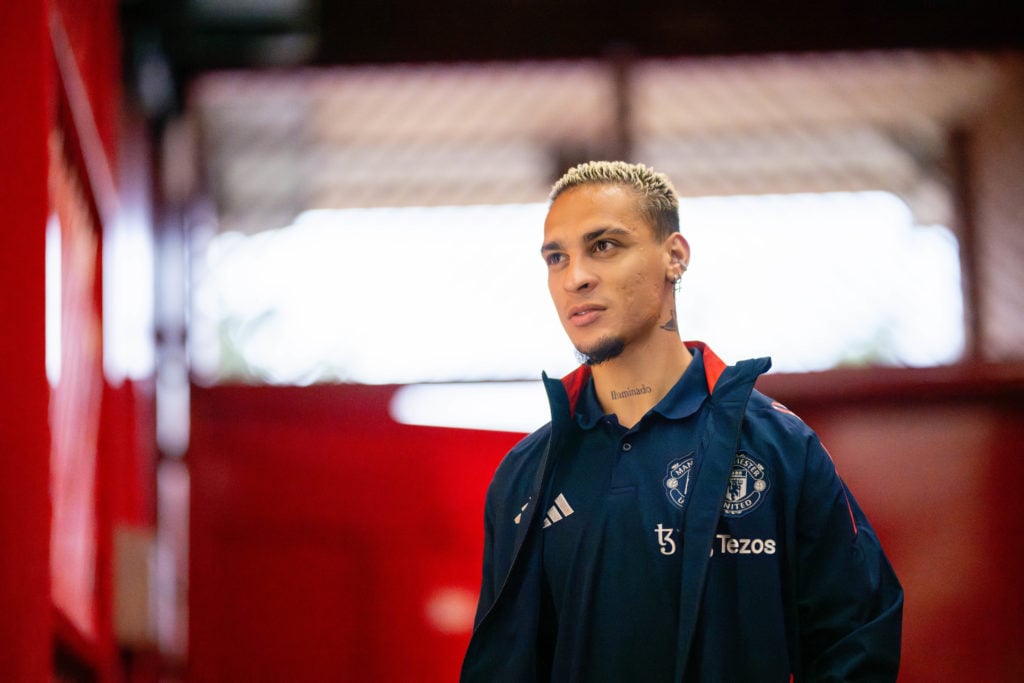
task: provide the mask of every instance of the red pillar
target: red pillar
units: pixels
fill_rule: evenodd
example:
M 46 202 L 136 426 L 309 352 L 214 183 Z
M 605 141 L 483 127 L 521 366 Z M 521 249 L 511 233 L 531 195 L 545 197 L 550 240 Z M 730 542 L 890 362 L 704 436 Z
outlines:
M 3 216 L 0 237 L 0 670 L 8 681 L 43 681 L 51 678 L 52 610 L 50 596 L 49 557 L 50 536 L 48 386 L 45 371 L 45 228 L 48 211 L 47 178 L 47 137 L 51 122 L 53 81 L 46 25 L 47 1 L 29 0 L 0 4 L 0 139 L 3 161 L 0 165 L 0 204 Z

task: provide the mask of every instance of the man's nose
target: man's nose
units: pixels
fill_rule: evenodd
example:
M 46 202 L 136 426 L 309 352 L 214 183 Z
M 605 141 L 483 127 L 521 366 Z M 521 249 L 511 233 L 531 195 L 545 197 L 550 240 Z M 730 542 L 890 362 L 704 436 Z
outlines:
M 596 277 L 593 271 L 583 259 L 576 258 L 570 260 L 566 272 L 566 276 L 563 282 L 564 288 L 568 291 L 580 291 L 593 288 L 596 284 Z

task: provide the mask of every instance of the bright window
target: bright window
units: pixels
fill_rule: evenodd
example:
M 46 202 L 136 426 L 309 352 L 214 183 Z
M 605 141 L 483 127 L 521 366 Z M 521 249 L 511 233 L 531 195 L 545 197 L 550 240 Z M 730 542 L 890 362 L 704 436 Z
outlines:
M 538 253 L 546 204 L 331 210 L 305 212 L 291 226 L 247 236 L 236 233 L 218 234 L 202 252 L 194 285 L 192 335 L 193 367 L 199 381 L 254 381 L 283 384 L 339 381 L 375 384 L 537 379 L 542 369 L 555 376 L 566 373 L 577 363 L 547 295 L 545 269 Z M 887 192 L 864 192 L 687 199 L 680 205 L 683 229 L 693 253 L 678 301 L 682 337 L 707 341 L 726 361 L 771 354 L 775 371 L 815 371 L 845 365 L 937 366 L 958 360 L 965 343 L 957 243 L 948 228 L 916 225 L 905 203 Z

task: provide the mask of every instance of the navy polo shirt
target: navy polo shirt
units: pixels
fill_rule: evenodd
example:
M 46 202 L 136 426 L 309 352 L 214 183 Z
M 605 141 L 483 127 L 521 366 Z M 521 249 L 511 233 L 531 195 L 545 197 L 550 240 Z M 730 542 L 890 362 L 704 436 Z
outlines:
M 551 658 L 552 681 L 670 681 L 674 673 L 683 546 L 680 530 L 687 499 L 699 464 L 695 459 L 702 405 L 709 395 L 701 351 L 695 349 L 693 361 L 667 395 L 630 430 L 620 425 L 614 414 L 604 415 L 590 380 L 580 395 L 574 418 L 581 431 L 578 449 L 559 453 L 547 497 L 541 531 L 546 592 L 542 649 Z

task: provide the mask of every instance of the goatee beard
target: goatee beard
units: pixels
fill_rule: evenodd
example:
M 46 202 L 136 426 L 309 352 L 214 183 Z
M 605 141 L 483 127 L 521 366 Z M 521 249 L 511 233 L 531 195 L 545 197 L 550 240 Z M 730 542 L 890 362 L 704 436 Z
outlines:
M 595 366 L 620 356 L 625 347 L 625 343 L 621 338 L 615 337 L 599 340 L 591 349 L 585 350 L 577 347 L 576 353 L 577 357 L 580 362 L 589 366 Z

